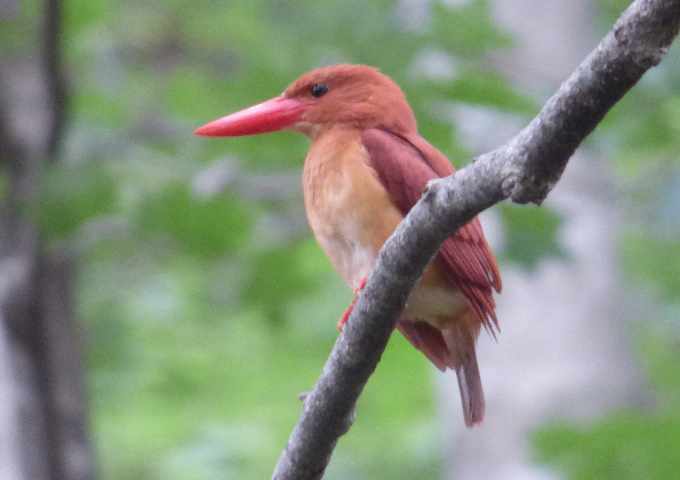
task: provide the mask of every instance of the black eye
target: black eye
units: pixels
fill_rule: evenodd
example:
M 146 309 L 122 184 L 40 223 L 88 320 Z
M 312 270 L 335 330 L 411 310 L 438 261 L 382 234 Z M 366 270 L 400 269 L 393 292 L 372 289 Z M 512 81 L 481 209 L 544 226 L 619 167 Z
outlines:
M 312 96 L 316 97 L 320 97 L 324 95 L 328 92 L 328 87 L 326 84 L 320 83 L 316 83 L 318 84 L 314 84 L 311 88 L 311 92 Z

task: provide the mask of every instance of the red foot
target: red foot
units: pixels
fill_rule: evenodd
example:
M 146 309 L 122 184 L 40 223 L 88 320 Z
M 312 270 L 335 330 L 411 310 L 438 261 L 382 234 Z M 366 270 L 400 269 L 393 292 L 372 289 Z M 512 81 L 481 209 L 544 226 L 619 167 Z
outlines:
M 354 297 L 349 307 L 346 309 L 341 318 L 338 322 L 336 327 L 340 333 L 341 332 L 345 324 L 348 320 L 356 303 L 358 299 L 359 294 L 366 284 L 367 279 L 365 276 L 360 282 L 359 286 L 354 290 Z

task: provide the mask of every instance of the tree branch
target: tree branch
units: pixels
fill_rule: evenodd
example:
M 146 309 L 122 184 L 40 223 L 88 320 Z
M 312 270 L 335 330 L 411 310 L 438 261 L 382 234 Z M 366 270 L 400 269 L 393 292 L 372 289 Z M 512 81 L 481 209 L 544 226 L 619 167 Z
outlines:
M 597 125 L 608 111 L 641 77 L 648 69 L 658 64 L 677 34 L 680 26 L 680 0 L 637 0 L 630 5 L 604 39 L 548 101 L 536 118 L 515 137 L 501 148 L 476 158 L 475 162 L 452 176 L 431 182 L 423 196 L 384 245 L 369 280 L 332 352 L 314 389 L 305 399 L 303 412 L 274 471 L 273 479 L 317 479 L 322 477 L 338 438 L 349 428 L 355 403 L 369 377 L 376 367 L 411 289 L 444 240 L 481 211 L 507 198 L 519 203 L 541 203 L 559 179 L 574 150 Z

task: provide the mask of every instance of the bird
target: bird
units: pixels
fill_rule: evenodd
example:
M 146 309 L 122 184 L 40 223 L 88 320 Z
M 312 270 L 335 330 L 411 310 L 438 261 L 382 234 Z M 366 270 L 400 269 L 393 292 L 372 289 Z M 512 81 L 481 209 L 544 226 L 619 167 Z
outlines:
M 354 299 L 337 324 L 341 331 L 384 243 L 419 199 L 429 181 L 454 174 L 455 169 L 446 156 L 420 136 L 414 113 L 400 87 L 388 76 L 371 66 L 354 64 L 339 64 L 317 68 L 302 75 L 276 97 L 205 124 L 194 131 L 195 135 L 211 137 L 231 137 L 287 130 L 303 133 L 312 141 L 301 172 L 306 214 L 311 230 L 335 269 L 355 293 Z M 499 331 L 494 292 L 500 293 L 502 286 L 498 263 L 486 239 L 479 219 L 475 217 L 445 240 L 410 294 L 396 326 L 397 330 L 441 371 L 453 370 L 457 377 L 465 425 L 469 428 L 482 422 L 485 412 L 485 402 L 476 353 L 476 341 L 483 326 L 494 338 Z

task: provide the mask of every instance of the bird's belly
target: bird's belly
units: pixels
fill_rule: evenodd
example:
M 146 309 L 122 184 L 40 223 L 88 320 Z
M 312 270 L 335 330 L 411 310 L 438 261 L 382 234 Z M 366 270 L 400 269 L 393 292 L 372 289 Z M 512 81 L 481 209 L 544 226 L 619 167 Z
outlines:
M 384 205 L 374 212 L 369 212 L 367 208 L 353 200 L 344 203 L 338 198 L 327 210 L 318 212 L 320 218 L 310 219 L 310 223 L 319 243 L 340 275 L 352 288 L 356 288 L 372 269 L 380 249 L 402 219 L 401 213 L 396 210 L 391 204 Z
M 336 269 L 350 287 L 357 288 L 360 284 L 362 279 L 366 277 L 370 272 L 375 261 L 376 256 L 376 252 L 368 246 L 359 244 L 345 238 L 339 238 L 334 235 L 330 236 L 321 235 L 317 236 L 319 242 Z

